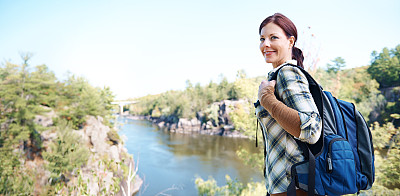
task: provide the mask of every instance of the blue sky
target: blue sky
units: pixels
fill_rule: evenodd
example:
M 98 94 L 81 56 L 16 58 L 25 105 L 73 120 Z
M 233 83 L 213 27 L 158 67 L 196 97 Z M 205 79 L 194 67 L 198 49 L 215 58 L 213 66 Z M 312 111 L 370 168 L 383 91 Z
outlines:
M 279 1 L 208 0 L 196 1 L 183 0 L 111 1 L 98 0 L 78 1 L 73 0 L 45 1 L 41 0 L 29 1 L 0 0 L 0 63 L 7 61 L 14 63 L 21 63 L 20 52 L 30 52 L 34 54 L 30 62 L 31 66 L 46 64 L 61 80 L 65 79 L 68 71 L 76 75 L 85 77 L 93 86 L 109 86 L 118 99 L 122 99 L 160 93 L 169 90 L 179 90 L 184 88 L 186 80 L 204 85 L 211 80 L 218 83 L 221 73 L 232 82 L 238 70 L 243 69 L 250 77 L 266 75 L 272 66 L 265 63 L 259 49 L 258 27 L 263 19 L 277 12 L 283 13 L 295 23 L 299 32 L 299 46 L 304 46 L 306 51 L 313 51 L 313 55 L 320 58 L 318 66 L 323 67 L 333 59 L 340 56 L 345 59 L 348 68 L 369 65 L 371 52 L 375 50 L 379 52 L 385 47 L 393 48 L 400 43 L 400 0 L 363 1 L 359 0 Z M 316 36 L 309 42 L 311 33 Z

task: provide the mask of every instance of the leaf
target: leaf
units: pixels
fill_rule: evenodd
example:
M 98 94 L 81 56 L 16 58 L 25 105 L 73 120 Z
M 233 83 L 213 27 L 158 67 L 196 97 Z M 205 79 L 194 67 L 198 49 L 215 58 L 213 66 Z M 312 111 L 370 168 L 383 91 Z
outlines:
M 396 114 L 392 114 L 389 116 L 395 119 L 400 119 L 400 114 L 398 114 L 394 113 Z

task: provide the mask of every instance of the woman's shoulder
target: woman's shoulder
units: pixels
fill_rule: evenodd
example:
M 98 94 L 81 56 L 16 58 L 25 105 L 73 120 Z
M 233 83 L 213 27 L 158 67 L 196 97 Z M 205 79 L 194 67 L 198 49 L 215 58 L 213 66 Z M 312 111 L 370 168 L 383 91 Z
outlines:
M 280 80 L 292 80 L 294 79 L 299 80 L 303 80 L 307 81 L 307 79 L 303 72 L 302 72 L 301 68 L 300 68 L 296 66 L 292 66 L 289 65 L 282 67 L 279 72 L 277 76 L 277 79 Z

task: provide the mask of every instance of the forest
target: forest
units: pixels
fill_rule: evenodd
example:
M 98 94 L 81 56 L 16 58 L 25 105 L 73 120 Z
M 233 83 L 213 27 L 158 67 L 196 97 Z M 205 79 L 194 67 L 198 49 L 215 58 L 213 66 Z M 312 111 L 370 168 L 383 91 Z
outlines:
M 392 49 L 385 48 L 380 52 L 373 51 L 371 55 L 371 64 L 367 66 L 345 69 L 347 65 L 344 59 L 340 57 L 335 58 L 324 69 L 320 68 L 309 71 L 325 90 L 330 91 L 335 97 L 355 104 L 357 109 L 361 112 L 369 125 L 372 132 L 375 151 L 376 180 L 372 189 L 364 192 L 370 195 L 384 195 L 399 194 L 400 180 L 400 127 L 400 44 Z M 143 115 L 158 118 L 162 116 L 171 116 L 176 119 L 183 118 L 192 119 L 204 114 L 207 119 L 213 119 L 218 122 L 217 113 L 218 108 L 212 107 L 212 103 L 224 100 L 245 100 L 245 104 L 240 107 L 236 107 L 231 115 L 235 130 L 239 131 L 255 140 L 256 121 L 253 104 L 256 99 L 258 87 L 264 76 L 249 78 L 243 70 L 239 70 L 234 82 L 228 82 L 227 78 L 221 75 L 218 82 L 211 81 L 206 85 L 202 86 L 198 83 L 194 85 L 191 81 L 187 80 L 185 89 L 180 91 L 170 91 L 155 95 L 150 95 L 134 99 L 140 103 L 128 107 L 132 115 Z M 240 182 L 231 179 L 227 175 L 227 186 L 218 187 L 214 179 L 205 180 L 200 178 L 196 179 L 199 195 L 246 195 L 250 192 L 264 194 L 265 190 L 262 183 L 256 183 L 244 185 Z M 263 162 L 262 152 L 251 155 L 243 150 L 236 153 L 241 158 L 251 166 L 261 169 Z

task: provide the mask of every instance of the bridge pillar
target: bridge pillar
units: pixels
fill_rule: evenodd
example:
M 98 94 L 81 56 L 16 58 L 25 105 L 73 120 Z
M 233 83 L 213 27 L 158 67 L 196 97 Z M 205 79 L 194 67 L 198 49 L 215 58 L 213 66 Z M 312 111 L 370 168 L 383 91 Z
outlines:
M 120 111 L 120 115 L 124 114 L 123 113 L 123 108 L 124 104 L 122 103 L 119 104 Z
M 111 104 L 114 104 L 119 106 L 119 114 L 122 115 L 123 113 L 123 109 L 124 105 L 133 104 L 137 103 L 137 101 L 120 101 L 122 102 L 118 101 L 113 101 L 115 102 L 111 102 Z

